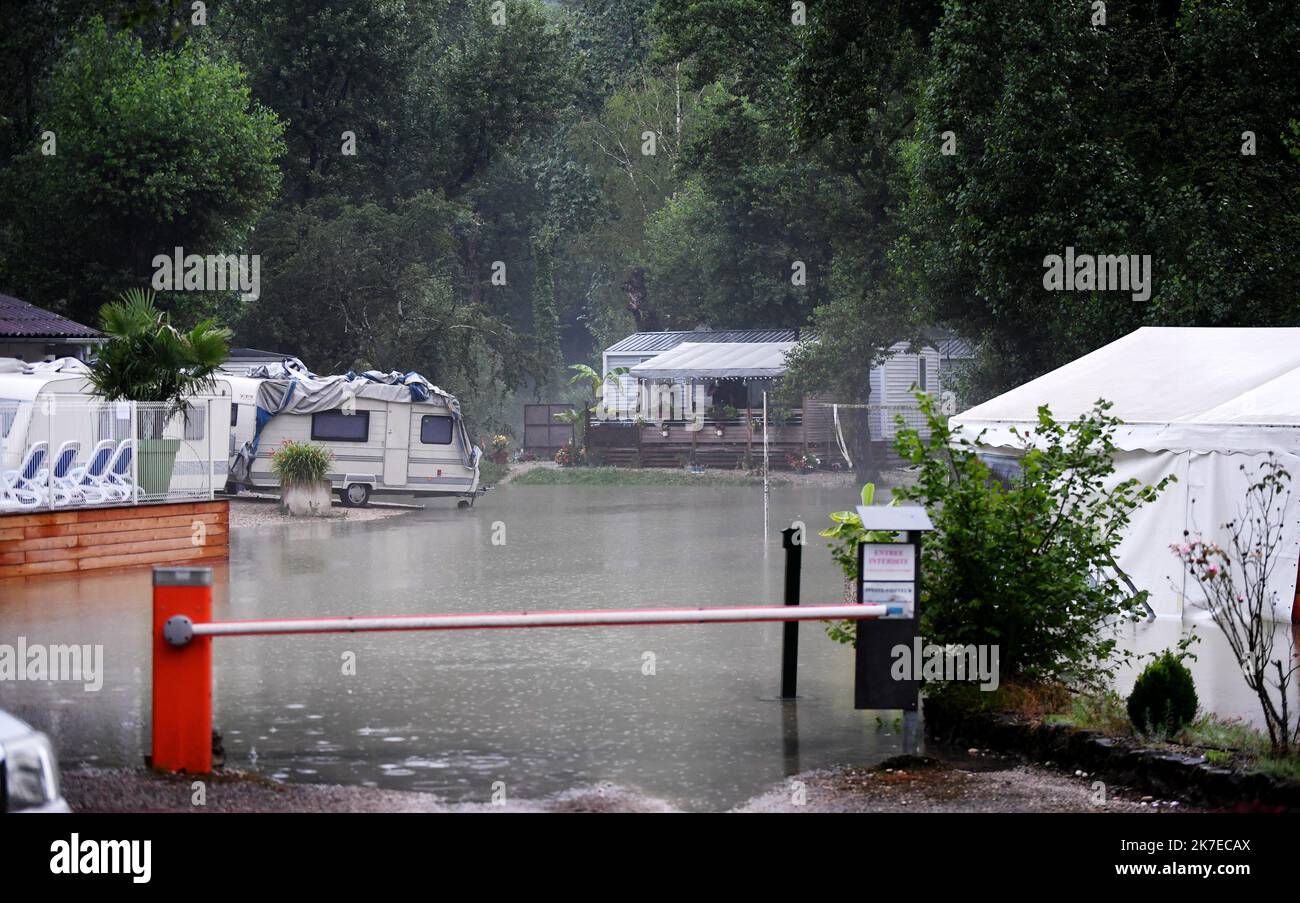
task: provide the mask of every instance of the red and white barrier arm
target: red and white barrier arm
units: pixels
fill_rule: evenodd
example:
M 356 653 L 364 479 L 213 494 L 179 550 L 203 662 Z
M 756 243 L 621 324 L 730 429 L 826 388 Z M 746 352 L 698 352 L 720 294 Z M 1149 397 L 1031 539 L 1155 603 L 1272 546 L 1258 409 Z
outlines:
M 617 626 L 796 621 L 882 618 L 894 614 L 890 606 L 882 604 L 831 604 L 808 606 L 775 606 L 607 610 L 541 611 L 394 616 L 199 622 L 179 631 L 178 640 L 187 632 L 196 637 L 250 635 L 371 632 L 417 630 L 451 630 L 553 627 Z

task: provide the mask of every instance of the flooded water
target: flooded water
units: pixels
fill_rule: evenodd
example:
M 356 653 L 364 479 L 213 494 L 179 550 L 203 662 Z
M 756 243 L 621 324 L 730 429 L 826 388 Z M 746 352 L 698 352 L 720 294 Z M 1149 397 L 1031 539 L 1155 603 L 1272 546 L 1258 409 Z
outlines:
M 781 624 L 755 624 L 277 637 L 230 637 L 215 640 L 215 718 L 230 764 L 288 780 L 353 783 L 437 792 L 453 800 L 488 800 L 498 780 L 512 798 L 532 798 L 592 782 L 613 781 L 690 809 L 732 806 L 802 770 L 845 762 L 879 760 L 902 750 L 894 726 L 852 708 L 852 650 L 828 641 L 818 624 L 801 625 L 800 701 L 779 703 Z M 697 488 L 507 487 L 485 497 L 468 513 L 437 502 L 421 513 L 366 524 L 267 526 L 235 532 L 229 568 L 218 568 L 214 615 L 217 619 L 538 609 L 780 604 L 784 556 L 778 538 L 764 550 L 761 487 L 703 486 Z M 45 643 L 104 643 L 106 676 L 103 689 L 90 694 L 71 684 L 0 684 L 0 705 L 55 735 L 64 763 L 136 764 L 144 754 L 148 713 L 150 582 L 148 570 L 78 581 L 58 579 L 0 586 L 2 634 Z M 852 505 L 854 489 L 773 487 L 771 529 L 801 517 L 818 530 L 828 511 Z M 840 600 L 842 580 L 818 540 L 805 551 L 803 602 Z M 355 655 L 355 675 L 343 674 L 346 653 Z
M 487 801 L 499 781 L 512 799 L 533 798 L 607 780 L 692 809 L 728 808 L 804 769 L 883 759 L 902 750 L 892 722 L 852 709 L 852 651 L 827 640 L 818 624 L 801 626 L 800 701 L 778 702 L 781 625 L 756 624 L 276 637 L 232 637 L 215 639 L 215 717 L 231 765 L 292 781 L 361 784 L 436 792 L 453 801 Z M 235 532 L 230 565 L 218 568 L 214 616 L 220 619 L 583 608 L 780 603 L 784 555 L 777 539 L 764 548 L 761 488 L 701 486 L 697 488 L 505 487 L 464 513 L 440 502 L 419 513 L 371 523 L 271 525 Z M 105 685 L 95 693 L 67 683 L 0 683 L 0 705 L 54 735 L 65 764 L 134 765 L 141 762 L 148 734 L 150 577 L 146 570 L 98 577 L 0 584 L 0 642 L 101 643 L 105 646 Z M 1196 678 L 1204 707 L 1252 720 L 1256 707 L 1213 627 L 1202 624 Z M 773 487 L 771 530 L 800 517 L 817 530 L 828 511 L 852 505 L 853 489 Z M 842 582 L 818 538 L 805 551 L 803 601 L 839 601 Z M 1126 640 L 1140 652 L 1172 646 L 1186 626 L 1176 620 L 1130 628 Z M 1129 672 L 1118 683 L 1126 693 L 1133 680 Z

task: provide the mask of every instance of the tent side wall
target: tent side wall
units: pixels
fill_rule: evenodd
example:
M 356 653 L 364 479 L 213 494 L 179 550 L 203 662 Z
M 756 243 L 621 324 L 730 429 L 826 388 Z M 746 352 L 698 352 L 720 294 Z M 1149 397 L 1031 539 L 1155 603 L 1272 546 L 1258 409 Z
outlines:
M 1225 544 L 1228 537 L 1223 525 L 1238 518 L 1252 477 L 1269 458 L 1266 453 L 1122 450 L 1116 453 L 1110 487 L 1130 478 L 1153 485 L 1169 474 L 1176 478 L 1155 501 L 1136 509 L 1116 551 L 1117 562 L 1138 589 L 1150 592 L 1148 602 L 1159 617 L 1195 616 L 1204 613 L 1200 591 L 1170 548 L 1188 535 Z M 1281 547 L 1268 589 L 1274 598 L 1273 618 L 1280 623 L 1292 622 L 1300 557 L 1300 523 L 1293 508 L 1289 517 L 1284 520 Z M 1290 473 L 1300 475 L 1300 456 L 1274 453 Z M 1019 453 L 1016 447 L 991 443 L 982 447 L 998 455 Z M 973 435 L 980 431 L 963 424 L 963 435 Z M 1020 428 L 1027 432 L 1033 425 L 1024 422 Z

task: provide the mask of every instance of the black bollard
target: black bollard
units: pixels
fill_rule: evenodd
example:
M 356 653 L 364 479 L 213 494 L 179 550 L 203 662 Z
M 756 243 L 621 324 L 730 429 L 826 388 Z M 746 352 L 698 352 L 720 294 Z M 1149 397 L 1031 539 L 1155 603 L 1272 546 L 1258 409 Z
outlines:
M 795 541 L 796 535 L 802 540 L 802 531 L 793 527 L 782 530 L 783 546 L 786 552 L 784 588 L 784 606 L 796 606 L 800 605 L 800 584 L 802 544 Z M 796 699 L 798 652 L 798 622 L 784 622 L 782 657 L 781 699 Z

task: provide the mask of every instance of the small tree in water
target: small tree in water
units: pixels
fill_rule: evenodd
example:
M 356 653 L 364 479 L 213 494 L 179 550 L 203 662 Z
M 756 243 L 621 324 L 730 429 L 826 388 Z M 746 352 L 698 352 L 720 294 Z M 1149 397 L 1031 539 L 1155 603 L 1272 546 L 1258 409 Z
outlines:
M 1227 535 L 1227 547 L 1184 533 L 1184 541 L 1171 547 L 1204 593 L 1203 604 L 1226 638 L 1247 683 L 1259 700 L 1274 756 L 1287 756 L 1300 746 L 1300 719 L 1289 709 L 1297 670 L 1294 642 L 1288 631 L 1285 655 L 1274 655 L 1277 627 L 1274 620 L 1276 592 L 1269 589 L 1270 578 L 1283 552 L 1283 529 L 1290 503 L 1289 474 L 1271 454 L 1254 474 L 1237 519 L 1222 525 Z
M 896 441 L 900 454 L 919 471 L 917 484 L 894 490 L 899 498 L 925 505 L 935 526 L 923 545 L 922 628 L 927 642 L 946 644 L 998 644 L 1004 677 L 1029 682 L 1057 682 L 1079 687 L 1098 687 L 1113 676 L 1116 641 L 1106 622 L 1137 617 L 1148 593 L 1131 592 L 1113 554 L 1135 509 L 1155 498 L 1174 477 L 1149 486 L 1135 479 L 1113 482 L 1114 433 L 1121 421 L 1107 414 L 1111 404 L 1103 401 L 1069 424 L 1055 422 L 1046 406 L 1039 408 L 1037 429 L 1023 434 L 1013 431 L 1021 443 L 1014 474 L 996 478 L 978 454 L 980 437 L 964 438 L 951 431 L 929 395 L 919 394 L 919 404 L 927 422 L 926 434 L 914 428 L 901 428 Z

